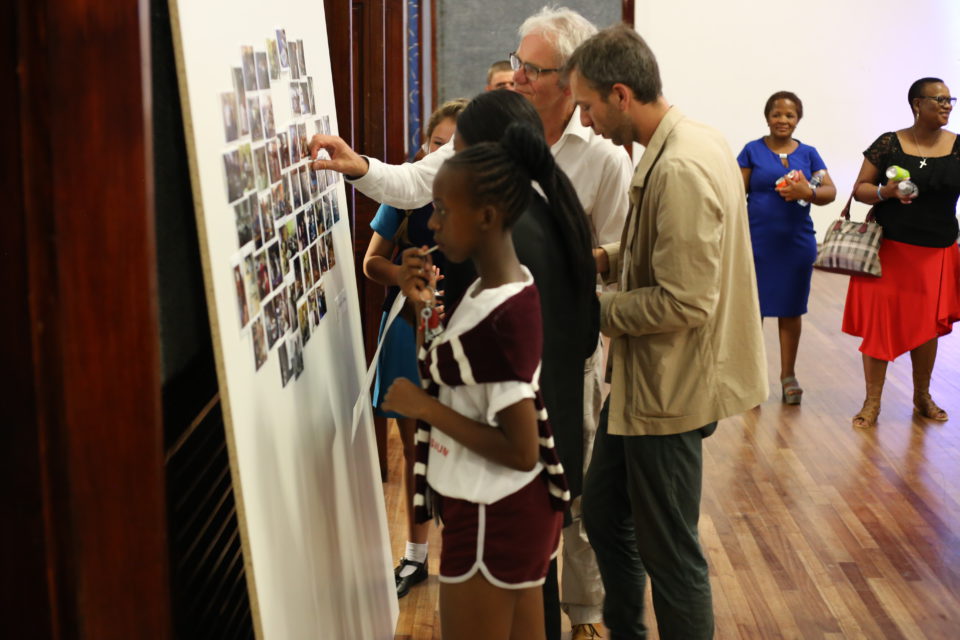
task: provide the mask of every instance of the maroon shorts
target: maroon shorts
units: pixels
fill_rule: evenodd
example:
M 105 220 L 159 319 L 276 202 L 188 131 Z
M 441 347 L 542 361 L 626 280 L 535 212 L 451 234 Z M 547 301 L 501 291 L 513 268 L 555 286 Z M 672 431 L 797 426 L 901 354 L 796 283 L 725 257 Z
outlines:
M 484 505 L 454 498 L 442 497 L 440 501 L 440 513 L 443 521 L 440 578 L 442 582 L 454 583 L 466 581 L 479 571 L 496 587 L 517 589 L 541 585 L 544 581 L 551 560 L 557 552 L 562 525 L 562 513 L 553 509 L 549 496 L 547 485 L 541 473 L 522 489 L 492 504 Z

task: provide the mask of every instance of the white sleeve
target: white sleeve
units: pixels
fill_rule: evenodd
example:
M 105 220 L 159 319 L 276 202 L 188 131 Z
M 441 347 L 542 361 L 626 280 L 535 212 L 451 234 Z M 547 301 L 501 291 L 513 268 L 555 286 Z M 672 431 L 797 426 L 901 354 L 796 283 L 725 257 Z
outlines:
M 525 399 L 532 399 L 536 396 L 533 387 L 530 383 L 514 381 L 494 383 L 482 383 L 483 390 L 486 397 L 486 420 L 488 424 L 499 426 L 496 414 L 504 409 L 513 405 Z
M 369 166 L 367 173 L 358 179 L 348 181 L 365 195 L 378 202 L 402 209 L 415 209 L 432 201 L 432 185 L 436 174 L 445 160 L 454 154 L 453 137 L 449 142 L 417 162 L 398 165 L 388 165 L 374 158 L 368 158 Z
M 616 147 L 616 153 L 608 156 L 605 162 L 591 217 L 599 246 L 619 242 L 630 204 L 629 194 L 633 173 L 633 167 L 629 156 L 622 147 Z

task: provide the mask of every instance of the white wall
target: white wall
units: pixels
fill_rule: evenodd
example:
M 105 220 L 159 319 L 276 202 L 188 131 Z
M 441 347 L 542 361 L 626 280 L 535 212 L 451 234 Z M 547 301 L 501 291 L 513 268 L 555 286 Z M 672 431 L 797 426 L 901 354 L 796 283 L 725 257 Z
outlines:
M 777 90 L 793 90 L 803 101 L 805 114 L 795 137 L 818 148 L 839 190 L 835 204 L 813 209 L 814 222 L 821 237 L 830 221 L 838 215 L 862 163 L 862 152 L 881 133 L 910 125 L 912 120 L 906 96 L 910 83 L 923 76 L 942 77 L 954 96 L 960 93 L 960 0 L 917 0 L 906 3 L 894 0 L 811 0 L 801 3 L 742 0 L 731 2 L 707 2 L 700 0 L 637 0 L 635 28 L 647 40 L 658 59 L 666 98 L 693 118 L 716 127 L 726 135 L 735 154 L 749 141 L 768 133 L 762 110 L 768 96 Z M 853 216 L 864 214 L 864 205 L 854 205 Z

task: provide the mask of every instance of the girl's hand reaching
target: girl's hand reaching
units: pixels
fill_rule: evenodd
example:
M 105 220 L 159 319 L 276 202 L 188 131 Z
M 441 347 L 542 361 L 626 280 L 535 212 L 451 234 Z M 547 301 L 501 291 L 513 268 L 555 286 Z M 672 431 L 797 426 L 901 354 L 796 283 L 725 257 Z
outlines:
M 406 378 L 398 377 L 393 383 L 388 390 L 383 400 L 382 406 L 385 410 L 413 418 L 420 418 L 420 413 L 428 403 L 435 401 L 421 388 Z

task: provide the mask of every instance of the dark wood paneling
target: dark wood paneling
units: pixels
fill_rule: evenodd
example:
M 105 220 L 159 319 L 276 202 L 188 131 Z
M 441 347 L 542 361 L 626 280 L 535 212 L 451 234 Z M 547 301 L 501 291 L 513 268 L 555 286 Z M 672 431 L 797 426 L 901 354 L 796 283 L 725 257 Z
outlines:
M 98 0 L 46 2 L 11 2 L 16 35 L 5 39 L 4 47 L 16 46 L 16 79 L 6 85 L 18 112 L 4 122 L 14 122 L 15 132 L 4 149 L 6 167 L 20 167 L 19 183 L 6 194 L 17 193 L 10 217 L 19 217 L 2 240 L 4 259 L 14 261 L 13 314 L 3 314 L 7 338 L 21 342 L 7 368 L 22 375 L 19 421 L 12 425 L 23 452 L 3 446 L 5 472 L 23 476 L 23 499 L 40 497 L 42 512 L 33 507 L 3 522 L 1 547 L 23 552 L 24 577 L 3 568 L 4 580 L 24 580 L 21 608 L 4 616 L 4 636 L 117 639 L 170 637 L 161 435 L 151 152 L 148 36 L 145 30 L 145 2 Z M 40 601 L 36 570 L 41 569 L 48 596 Z M 3 74 L 10 72 L 9 50 L 5 50 Z

